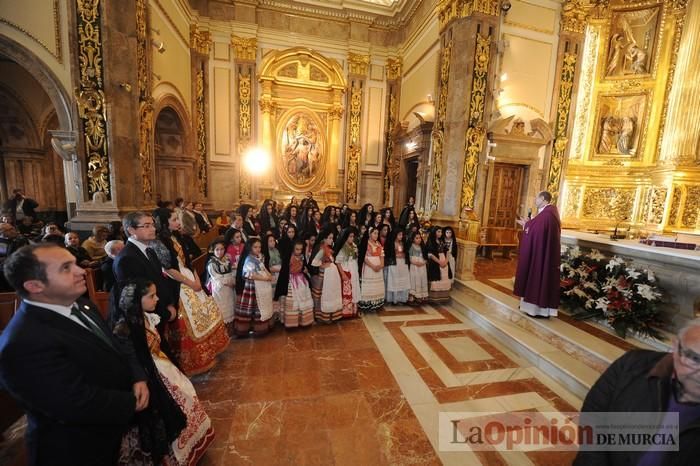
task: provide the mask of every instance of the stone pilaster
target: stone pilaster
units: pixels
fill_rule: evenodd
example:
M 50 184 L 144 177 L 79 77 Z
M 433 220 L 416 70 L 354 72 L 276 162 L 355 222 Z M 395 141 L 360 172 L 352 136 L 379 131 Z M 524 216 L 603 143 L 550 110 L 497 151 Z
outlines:
M 349 91 L 346 106 L 348 110 L 347 127 L 347 149 L 346 149 L 344 194 L 345 202 L 356 208 L 358 204 L 361 175 L 361 161 L 362 153 L 361 136 L 364 93 L 370 58 L 368 55 L 350 53 L 348 57 L 348 75 Z
M 237 88 L 238 139 L 237 156 L 237 162 L 239 170 L 239 186 L 238 195 L 239 201 L 250 201 L 252 197 L 252 186 L 249 177 L 242 164 L 242 157 L 253 141 L 254 127 L 254 92 L 255 86 L 253 85 L 256 71 L 257 40 L 253 38 L 244 38 L 233 35 L 232 40 Z M 261 99 L 260 106 L 264 118 L 268 118 L 272 110 L 271 105 L 264 105 Z M 263 90 L 265 95 L 267 91 Z
M 387 73 L 387 99 L 386 103 L 387 115 L 385 130 L 384 167 L 383 198 L 384 205 L 390 206 L 394 197 L 395 185 L 397 181 L 400 167 L 400 160 L 398 156 L 395 152 L 395 132 L 397 128 L 401 86 L 402 66 L 401 58 L 389 57 L 386 65 Z
M 192 25 L 190 31 L 190 52 L 192 71 L 193 127 L 193 133 L 195 137 L 195 155 L 196 159 L 195 170 L 197 195 L 202 198 L 207 198 L 209 189 L 208 176 L 208 159 L 207 155 L 208 127 L 207 121 L 208 107 L 208 94 L 207 90 L 209 86 L 208 63 L 212 42 L 209 31 L 200 30 L 197 25 Z

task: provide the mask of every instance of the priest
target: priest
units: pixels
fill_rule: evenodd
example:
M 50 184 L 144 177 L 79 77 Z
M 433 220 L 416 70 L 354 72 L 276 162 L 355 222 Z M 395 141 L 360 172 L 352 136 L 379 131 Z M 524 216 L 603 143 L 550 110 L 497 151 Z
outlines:
M 535 203 L 539 213 L 533 218 L 529 219 L 518 218 L 517 223 L 523 227 L 523 233 L 520 245 L 517 268 L 514 286 L 514 294 L 521 297 L 520 309 L 532 317 L 556 317 L 560 296 L 560 279 L 559 275 L 560 259 L 560 234 L 561 227 L 559 215 L 555 206 L 551 205 L 552 195 L 547 190 L 538 194 Z

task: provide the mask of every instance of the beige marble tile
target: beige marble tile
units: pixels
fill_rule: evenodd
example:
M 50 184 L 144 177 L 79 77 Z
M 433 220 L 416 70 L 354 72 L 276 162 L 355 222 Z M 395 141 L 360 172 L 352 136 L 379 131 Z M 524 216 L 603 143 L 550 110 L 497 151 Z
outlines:
M 455 387 L 460 385 L 460 381 L 457 377 L 434 351 L 429 346 L 419 334 L 415 327 L 403 327 L 402 330 L 406 336 L 423 358 L 438 376 L 446 387 Z M 418 329 L 423 328 L 425 327 L 417 327 Z
M 442 338 L 438 338 L 437 341 L 454 356 L 457 361 L 464 362 L 479 361 L 493 359 L 493 357 L 470 338 L 465 336 L 466 337 Z
M 383 313 L 379 315 L 381 321 L 386 322 L 416 321 L 441 319 L 443 317 L 436 310 L 430 307 L 426 307 L 423 309 L 427 312 L 425 314 L 407 315 L 396 315 L 394 316 Z
M 532 377 L 532 374 L 528 368 L 507 368 L 503 369 L 499 369 L 461 374 L 457 374 L 457 377 L 461 385 L 473 385 L 489 383 L 524 379 Z

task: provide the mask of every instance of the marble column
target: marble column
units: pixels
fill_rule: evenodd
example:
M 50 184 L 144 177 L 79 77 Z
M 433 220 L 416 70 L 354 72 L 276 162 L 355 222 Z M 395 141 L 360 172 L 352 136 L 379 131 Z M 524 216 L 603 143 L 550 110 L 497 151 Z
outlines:
M 580 67 L 579 60 L 583 47 L 583 42 L 587 16 L 581 0 L 567 0 L 564 4 L 562 9 L 557 57 L 557 63 L 555 87 L 552 97 L 550 120 L 554 122 L 554 144 L 548 145 L 545 157 L 546 162 L 545 166 L 547 174 L 545 184 L 541 188 L 550 192 L 553 196 L 553 203 L 557 201 L 561 190 L 566 163 L 570 137 L 572 132 L 576 99 L 579 81 L 578 76 Z
M 364 91 L 370 59 L 369 55 L 350 53 L 348 57 L 349 72 L 348 74 L 349 90 L 346 107 L 348 111 L 347 135 L 347 146 L 344 176 L 345 180 L 344 187 L 344 201 L 354 207 L 358 207 L 359 197 L 359 189 L 361 181 L 361 163 L 362 153 L 361 138 Z
M 690 0 L 687 4 L 686 9 L 680 9 L 675 10 L 677 26 L 683 30 L 677 54 L 676 64 L 672 79 L 668 101 L 668 109 L 660 151 L 661 159 L 677 165 L 697 165 L 700 160 L 700 85 L 697 80 L 700 73 L 700 60 L 698 60 L 698 51 L 700 47 L 700 0 Z
M 494 0 L 475 2 L 468 8 L 463 8 L 460 1 L 443 1 L 438 7 L 438 15 L 441 31 L 441 52 L 435 125 L 433 129 L 431 167 L 432 171 L 430 186 L 431 195 L 430 206 L 434 219 L 442 222 L 457 221 L 464 198 L 471 196 L 469 203 L 473 206 L 479 202 L 478 196 L 479 188 L 485 181 L 477 178 L 477 167 L 484 157 L 483 142 L 485 122 L 490 119 L 493 96 L 488 91 L 488 77 L 495 73 L 495 60 L 490 60 L 498 36 L 500 8 L 500 2 Z
M 238 134 L 237 158 L 238 172 L 238 201 L 243 202 L 249 202 L 252 198 L 252 188 L 249 177 L 242 163 L 242 157 L 251 144 L 255 126 L 253 101 L 255 101 L 254 90 L 256 86 L 253 86 L 256 70 L 257 38 L 245 38 L 232 35 L 231 42 L 233 48 L 236 80 L 238 89 L 237 94 Z

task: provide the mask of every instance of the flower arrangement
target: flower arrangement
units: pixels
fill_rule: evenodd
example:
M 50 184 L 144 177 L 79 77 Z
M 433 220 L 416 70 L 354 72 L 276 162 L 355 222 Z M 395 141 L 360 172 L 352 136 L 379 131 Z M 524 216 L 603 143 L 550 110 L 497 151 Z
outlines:
M 573 313 L 576 319 L 604 318 L 620 337 L 625 338 L 629 330 L 658 339 L 660 335 L 658 329 L 664 326 L 662 313 L 658 306 L 662 295 L 653 272 L 647 269 L 637 270 L 622 258 L 615 256 L 608 258 L 594 248 L 586 254 L 577 246 L 571 247 L 563 246 L 561 251 L 560 282 L 562 305 Z

